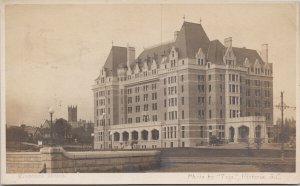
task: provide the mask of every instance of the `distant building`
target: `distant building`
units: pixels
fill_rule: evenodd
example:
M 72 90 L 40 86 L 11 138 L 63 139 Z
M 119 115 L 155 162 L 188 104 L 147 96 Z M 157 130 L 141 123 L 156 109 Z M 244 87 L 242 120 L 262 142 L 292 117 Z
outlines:
M 68 121 L 71 122 L 77 122 L 77 106 L 68 106 Z
M 253 141 L 257 138 L 267 140 L 270 136 L 273 123 L 273 87 L 272 64 L 268 60 L 268 45 L 264 44 L 260 54 L 255 50 L 245 48 L 233 47 L 232 38 L 226 38 L 222 44 L 219 40 L 210 40 L 206 34 L 201 24 L 184 22 L 180 31 L 176 31 L 174 41 L 147 48 L 135 59 L 135 51 L 134 47 L 124 47 L 112 46 L 110 53 L 93 87 L 94 98 L 95 134 L 94 149 L 127 148 L 133 145 L 137 148 L 156 148 L 193 147 L 208 144 L 211 137 L 215 136 L 221 140 L 230 143 L 244 142 L 248 140 Z
M 71 128 L 75 128 L 78 127 L 77 116 L 77 106 L 71 106 L 73 105 L 69 106 L 68 107 L 68 123 L 73 127 Z

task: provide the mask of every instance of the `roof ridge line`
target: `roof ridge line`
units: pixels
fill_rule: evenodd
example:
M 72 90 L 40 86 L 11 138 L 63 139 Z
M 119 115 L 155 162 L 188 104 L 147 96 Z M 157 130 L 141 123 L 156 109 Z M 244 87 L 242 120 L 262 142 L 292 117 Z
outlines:
M 171 40 L 168 40 L 170 41 L 166 41 L 159 44 L 155 44 L 151 46 L 145 47 L 144 50 L 152 49 L 153 48 L 164 45 L 173 43 L 175 41 Z

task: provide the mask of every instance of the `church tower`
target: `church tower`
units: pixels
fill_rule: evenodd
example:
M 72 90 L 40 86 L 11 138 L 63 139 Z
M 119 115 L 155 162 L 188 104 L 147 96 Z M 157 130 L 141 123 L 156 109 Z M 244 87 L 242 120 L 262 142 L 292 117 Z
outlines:
M 68 106 L 68 122 L 77 122 L 77 105 L 75 106 L 70 105 L 72 106 Z

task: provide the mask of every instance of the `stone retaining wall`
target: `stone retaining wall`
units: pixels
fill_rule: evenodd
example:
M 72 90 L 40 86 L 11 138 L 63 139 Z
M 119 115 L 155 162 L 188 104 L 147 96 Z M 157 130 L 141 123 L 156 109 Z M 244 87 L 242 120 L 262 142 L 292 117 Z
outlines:
M 160 165 L 160 151 L 96 151 L 74 152 L 66 152 L 63 148 L 59 147 L 45 147 L 40 152 L 20 153 L 7 153 L 7 173 L 37 173 L 41 171 L 45 165 L 47 173 L 57 173 L 94 172 L 128 172 L 141 171 L 154 168 Z
M 7 173 L 36 173 L 40 172 L 43 168 L 42 157 L 40 152 L 10 152 L 6 154 L 6 165 Z

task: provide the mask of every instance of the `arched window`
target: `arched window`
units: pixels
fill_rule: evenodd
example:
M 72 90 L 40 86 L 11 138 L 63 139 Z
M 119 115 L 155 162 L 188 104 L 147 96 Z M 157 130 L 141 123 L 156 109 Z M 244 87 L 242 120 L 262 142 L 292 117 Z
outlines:
M 151 131 L 153 141 L 154 140 L 158 140 L 159 138 L 159 131 L 156 129 L 155 129 Z
M 131 134 L 132 136 L 132 140 L 136 141 L 137 139 L 138 141 L 138 132 L 137 131 L 133 131 Z
M 125 131 L 125 132 L 122 133 L 123 139 L 123 141 L 128 141 L 129 137 L 129 133 Z
M 144 130 L 141 132 L 142 138 L 142 140 L 148 140 L 148 131 Z
M 115 132 L 114 135 L 114 141 L 119 141 L 120 139 L 120 134 L 117 132 Z

